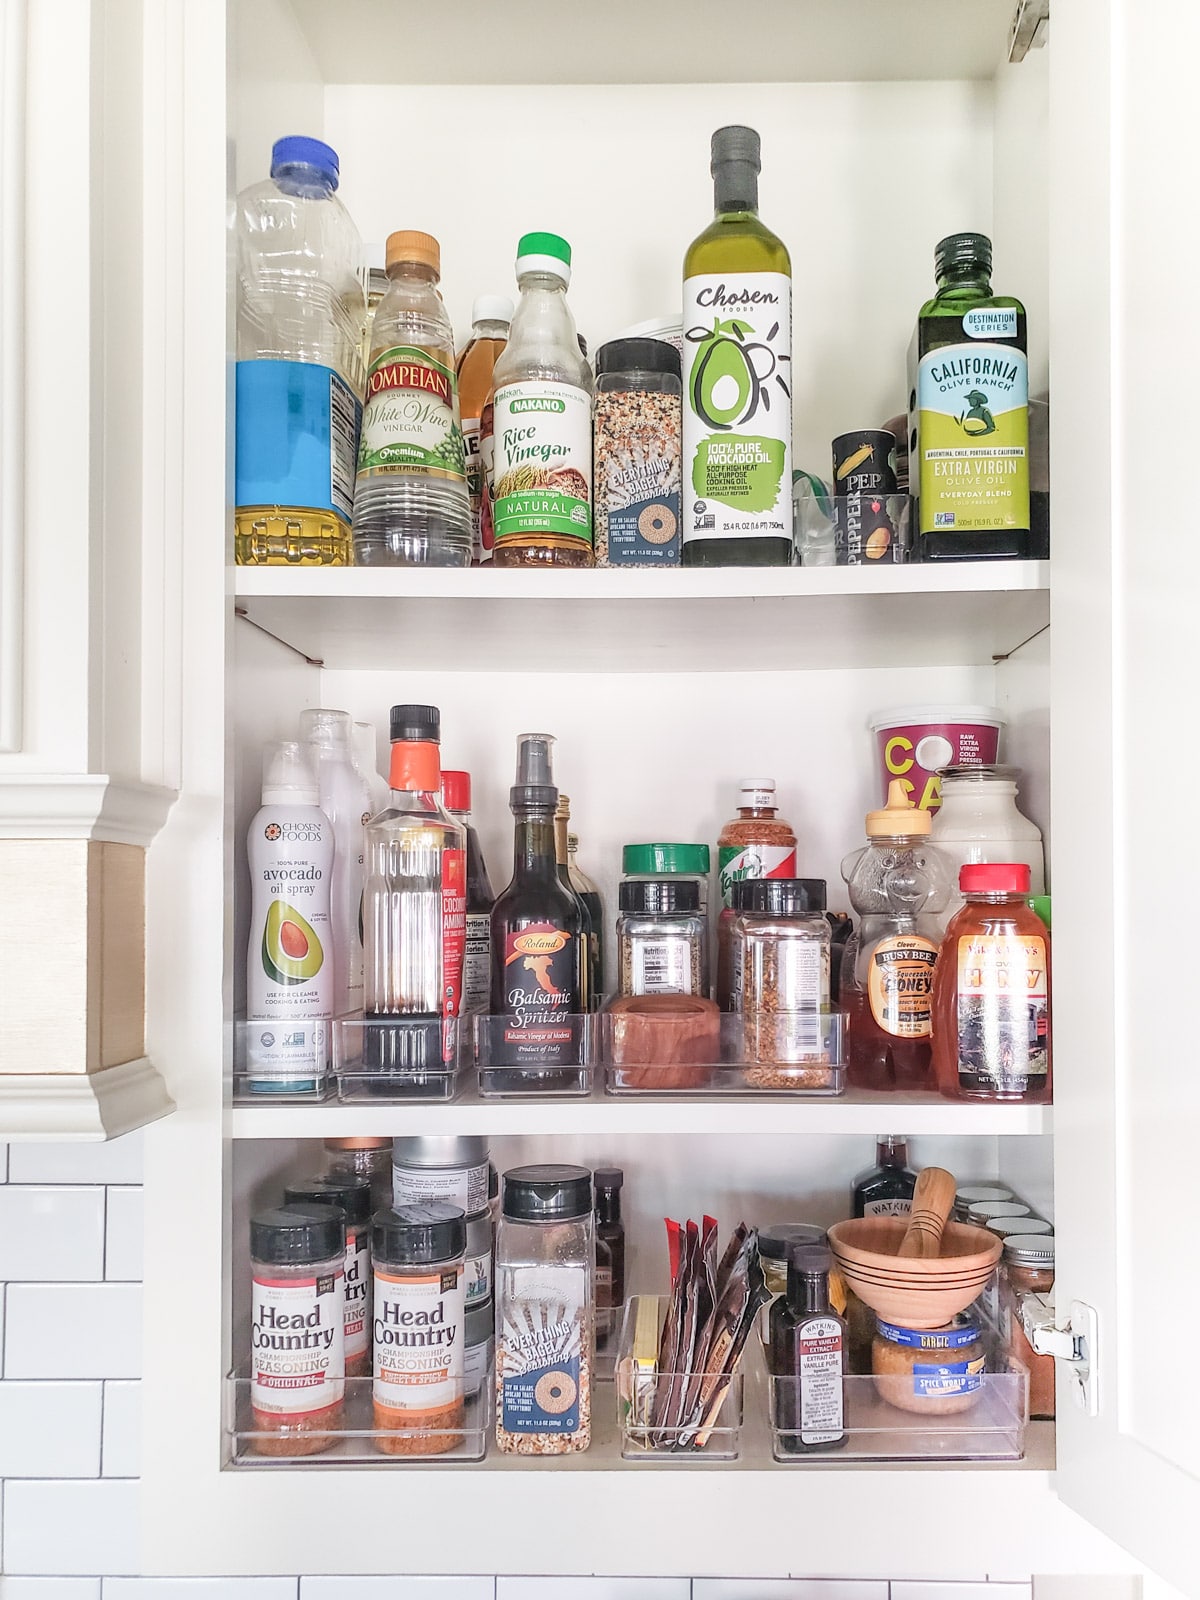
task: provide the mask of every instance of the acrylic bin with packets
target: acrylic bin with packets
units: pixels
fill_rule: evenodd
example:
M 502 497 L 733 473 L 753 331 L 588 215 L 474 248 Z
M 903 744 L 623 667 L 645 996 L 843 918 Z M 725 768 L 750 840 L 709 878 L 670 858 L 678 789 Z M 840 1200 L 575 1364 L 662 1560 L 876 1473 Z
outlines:
M 490 1370 L 477 1394 L 466 1398 L 462 1427 L 446 1431 L 419 1426 L 378 1428 L 373 1407 L 373 1378 L 347 1378 L 341 1415 L 322 1425 L 266 1425 L 252 1407 L 252 1379 L 241 1372 L 230 1375 L 225 1382 L 225 1432 L 231 1465 L 258 1468 L 326 1467 L 347 1464 L 432 1466 L 483 1461 L 493 1426 L 492 1380 Z
M 755 1094 L 789 1096 L 831 1097 L 843 1094 L 846 1084 L 844 1059 L 845 1013 L 834 1011 L 775 1012 L 734 1015 L 716 1013 L 709 1003 L 682 997 L 655 996 L 653 1007 L 607 1011 L 598 1018 L 606 1088 L 610 1095 L 662 1094 L 699 1095 Z
M 627 1302 L 618 1347 L 616 1374 L 616 1400 L 622 1459 L 633 1462 L 664 1460 L 730 1461 L 738 1458 L 741 1448 L 745 1376 L 741 1365 L 731 1375 L 719 1376 L 701 1372 L 659 1373 L 656 1358 L 668 1297 L 636 1296 Z M 679 1420 L 659 1420 L 677 1414 Z

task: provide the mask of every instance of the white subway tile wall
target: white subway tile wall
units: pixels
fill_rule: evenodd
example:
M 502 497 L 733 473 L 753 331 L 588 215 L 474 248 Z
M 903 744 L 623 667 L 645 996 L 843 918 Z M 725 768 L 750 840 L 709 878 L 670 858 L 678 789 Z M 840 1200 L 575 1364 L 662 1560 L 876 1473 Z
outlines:
M 139 1575 L 138 1490 L 141 1409 L 142 1135 L 133 1134 L 107 1144 L 0 1144 L 0 1572 L 0 1600 L 1030 1600 L 1030 1585 L 924 1584 L 877 1581 L 689 1579 L 357 1577 L 170 1578 Z M 87 1327 L 87 1341 L 77 1341 L 63 1330 Z

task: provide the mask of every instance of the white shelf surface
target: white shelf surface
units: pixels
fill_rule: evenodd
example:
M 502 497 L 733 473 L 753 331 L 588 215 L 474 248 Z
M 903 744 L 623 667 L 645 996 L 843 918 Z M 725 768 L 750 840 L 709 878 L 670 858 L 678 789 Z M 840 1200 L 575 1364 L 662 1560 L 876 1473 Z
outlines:
M 455 41 L 487 38 L 487 49 L 446 48 L 445 29 L 428 27 L 428 11 L 415 0 L 346 0 L 334 9 L 323 0 L 293 0 L 293 8 L 325 82 L 491 84 L 724 83 L 883 81 L 989 78 L 1004 59 L 1013 0 L 802 0 L 753 0 L 732 25 L 727 0 L 658 0 L 650 8 L 636 0 L 609 0 L 604 6 L 574 8 L 565 30 L 562 7 L 551 0 L 507 0 L 502 28 L 495 27 L 495 9 L 484 0 L 461 0 L 455 11 Z M 531 41 L 558 38 L 558 50 L 533 49 Z
M 840 666 L 988 665 L 1013 651 L 1049 623 L 1049 563 L 998 561 L 864 568 L 734 568 L 644 573 L 634 569 L 563 571 L 237 567 L 230 573 L 238 614 L 316 663 L 343 669 L 409 669 L 417 662 L 460 671 L 522 671 L 544 667 L 551 656 L 556 672 L 786 670 Z
M 909 1136 L 960 1135 L 1038 1135 L 1052 1130 L 1051 1106 L 959 1104 L 930 1093 L 894 1094 L 852 1090 L 839 1098 L 786 1099 L 746 1096 L 707 1098 L 639 1096 L 610 1097 L 599 1090 L 578 1099 L 483 1099 L 472 1089 L 451 1104 L 294 1103 L 235 1103 L 230 1111 L 230 1131 L 233 1138 L 260 1139 L 390 1136 L 409 1134 L 566 1135 L 746 1134 L 875 1135 L 892 1132 Z

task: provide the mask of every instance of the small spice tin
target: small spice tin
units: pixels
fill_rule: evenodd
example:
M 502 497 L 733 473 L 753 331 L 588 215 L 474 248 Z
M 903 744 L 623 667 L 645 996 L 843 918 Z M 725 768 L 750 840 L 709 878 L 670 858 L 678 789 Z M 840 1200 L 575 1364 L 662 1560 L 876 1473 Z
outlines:
M 595 554 L 599 565 L 678 566 L 680 561 L 681 405 L 681 359 L 678 351 L 660 340 L 635 338 L 611 341 L 600 348 L 596 356 L 596 392 L 594 416 Z
M 466 1250 L 465 1273 L 466 1304 L 469 1310 L 491 1301 L 493 1292 L 493 1226 L 490 1208 L 475 1216 L 468 1217 L 466 1223 Z
M 701 907 L 698 885 L 689 878 L 664 878 L 629 881 L 620 884 L 617 929 L 620 993 L 624 996 L 659 994 L 704 996 L 707 985 L 707 919 Z
M 1053 1225 L 1048 1221 L 1026 1215 L 1018 1217 L 992 1218 L 986 1224 L 988 1230 L 1004 1239 L 1014 1235 L 1053 1234 Z
M 495 1317 L 494 1302 L 490 1300 L 468 1307 L 465 1320 L 464 1376 L 466 1397 L 470 1400 L 482 1393 L 490 1379 L 495 1354 L 495 1338 L 494 1329 Z
M 488 1145 L 485 1136 L 404 1136 L 393 1139 L 393 1199 L 396 1206 L 438 1201 L 458 1207 L 466 1216 L 472 1217 L 488 1210 Z
M 1013 1218 L 1031 1215 L 1030 1207 L 1020 1202 L 1012 1201 L 997 1201 L 995 1202 L 978 1202 L 970 1204 L 967 1209 L 967 1222 L 986 1228 L 994 1219 Z
M 895 466 L 896 438 L 889 431 L 866 429 L 836 437 L 832 443 L 837 524 L 835 537 L 836 565 L 902 561 L 900 531 L 888 500 L 897 493 Z
M 328 1205 L 283 1207 L 254 1216 L 250 1222 L 251 1293 L 251 1405 L 256 1431 L 253 1447 L 259 1455 L 300 1456 L 318 1453 L 333 1445 L 342 1422 L 345 1386 L 343 1277 L 346 1242 L 344 1215 Z M 294 1349 L 297 1316 L 305 1329 L 305 1349 Z
M 370 1371 L 371 1281 L 370 1248 L 371 1189 L 368 1179 L 348 1176 L 319 1178 L 287 1186 L 284 1192 L 285 1206 L 334 1206 L 343 1215 L 346 1229 L 344 1276 L 344 1314 L 345 1370 L 348 1377 L 368 1376 Z
M 465 1414 L 464 1346 L 465 1324 L 464 1256 L 467 1224 L 460 1208 L 437 1201 L 378 1213 L 371 1228 L 375 1289 L 373 1406 L 378 1448 L 385 1454 L 444 1454 L 462 1443 Z
M 957 1189 L 954 1205 L 954 1218 L 959 1221 L 966 1221 L 969 1206 L 978 1203 L 998 1203 L 1011 1202 L 1015 1198 L 1012 1191 L 1004 1186 L 996 1184 L 962 1186 Z

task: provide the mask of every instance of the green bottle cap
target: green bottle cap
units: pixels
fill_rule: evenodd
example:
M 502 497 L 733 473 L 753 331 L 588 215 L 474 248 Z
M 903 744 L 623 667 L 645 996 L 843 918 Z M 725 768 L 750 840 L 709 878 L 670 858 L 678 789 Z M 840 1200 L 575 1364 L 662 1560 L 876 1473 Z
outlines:
M 940 277 L 955 266 L 977 265 L 985 275 L 990 277 L 992 266 L 992 245 L 989 237 L 981 233 L 961 233 L 948 236 L 939 241 L 935 248 L 935 274 Z
M 653 876 L 679 874 L 694 876 L 707 876 L 712 868 L 709 846 L 704 844 L 670 843 L 647 843 L 643 844 L 628 844 L 623 847 L 622 865 L 624 874 Z
M 517 253 L 518 260 L 530 256 L 552 257 L 570 267 L 572 257 L 571 248 L 568 242 L 559 236 L 548 232 L 532 232 L 521 237 L 518 244 Z
M 1032 896 L 1029 903 L 1032 910 L 1038 915 L 1049 930 L 1051 926 L 1051 896 L 1047 895 Z

